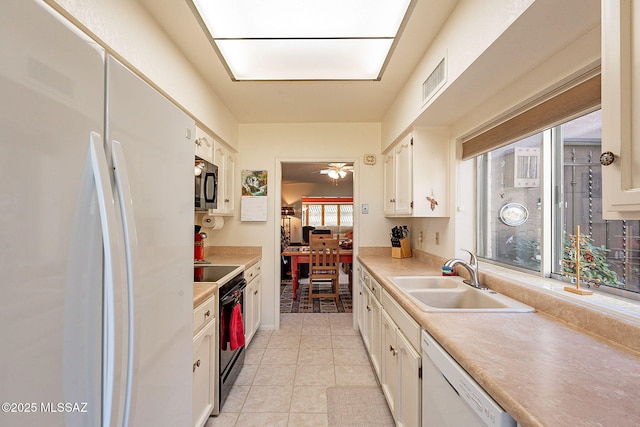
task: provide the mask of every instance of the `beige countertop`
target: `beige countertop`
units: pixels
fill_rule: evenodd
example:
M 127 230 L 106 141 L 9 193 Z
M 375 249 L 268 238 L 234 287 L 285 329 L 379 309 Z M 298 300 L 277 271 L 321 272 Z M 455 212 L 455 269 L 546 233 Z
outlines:
M 358 259 L 391 296 L 395 298 L 420 325 L 429 332 L 474 379 L 508 412 L 523 426 L 640 426 L 640 353 L 601 337 L 596 336 L 540 311 L 533 313 L 426 313 L 419 310 L 412 300 L 390 282 L 386 277 L 396 275 L 440 275 L 439 266 L 433 263 L 429 265 L 417 258 L 393 259 L 389 255 L 361 253 Z
M 248 247 L 207 247 L 205 250 L 205 259 L 212 262 L 209 264 L 195 264 L 193 268 L 204 267 L 208 265 L 242 265 L 245 270 L 261 260 L 261 253 L 260 248 Z M 193 297 L 193 306 L 194 308 L 206 301 L 218 288 L 218 283 L 212 282 L 194 282 Z

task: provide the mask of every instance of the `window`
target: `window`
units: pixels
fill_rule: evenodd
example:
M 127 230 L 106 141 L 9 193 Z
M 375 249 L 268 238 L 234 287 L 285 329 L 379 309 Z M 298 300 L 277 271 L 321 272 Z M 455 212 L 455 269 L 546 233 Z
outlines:
M 579 229 L 581 250 L 586 261 L 581 269 L 582 284 L 609 290 L 621 290 L 623 295 L 633 297 L 640 294 L 640 221 L 603 220 L 601 199 L 602 187 L 599 158 L 601 139 L 601 111 L 597 110 L 486 153 L 477 157 L 478 207 L 478 255 L 490 260 L 568 281 L 574 272 L 574 243 Z
M 353 198 L 349 197 L 333 197 L 329 198 L 317 197 L 304 197 L 302 200 L 302 210 L 303 208 L 302 223 L 303 226 L 325 227 L 353 227 Z

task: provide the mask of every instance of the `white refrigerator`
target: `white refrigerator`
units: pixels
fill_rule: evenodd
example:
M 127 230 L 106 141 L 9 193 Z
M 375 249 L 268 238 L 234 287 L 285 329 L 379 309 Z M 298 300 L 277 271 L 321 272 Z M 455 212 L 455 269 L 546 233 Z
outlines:
M 194 121 L 42 2 L 33 0 L 3 0 L 0 4 L 0 405 L 0 426 L 191 426 L 192 339 L 193 151 Z

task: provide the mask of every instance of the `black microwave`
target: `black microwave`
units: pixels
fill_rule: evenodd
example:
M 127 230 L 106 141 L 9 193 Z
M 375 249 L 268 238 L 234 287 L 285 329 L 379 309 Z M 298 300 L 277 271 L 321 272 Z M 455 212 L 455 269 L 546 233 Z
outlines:
M 195 211 L 206 211 L 210 209 L 217 209 L 218 189 L 218 167 L 215 165 L 195 155 L 195 165 L 194 169 L 195 179 Z

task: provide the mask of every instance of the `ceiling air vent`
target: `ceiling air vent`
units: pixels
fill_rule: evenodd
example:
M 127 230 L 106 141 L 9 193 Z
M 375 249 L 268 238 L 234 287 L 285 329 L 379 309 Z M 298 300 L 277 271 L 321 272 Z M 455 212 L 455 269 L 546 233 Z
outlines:
M 423 84 L 422 100 L 424 104 L 431 99 L 436 92 L 443 86 L 446 81 L 446 69 L 445 58 L 443 58 L 427 78 Z

